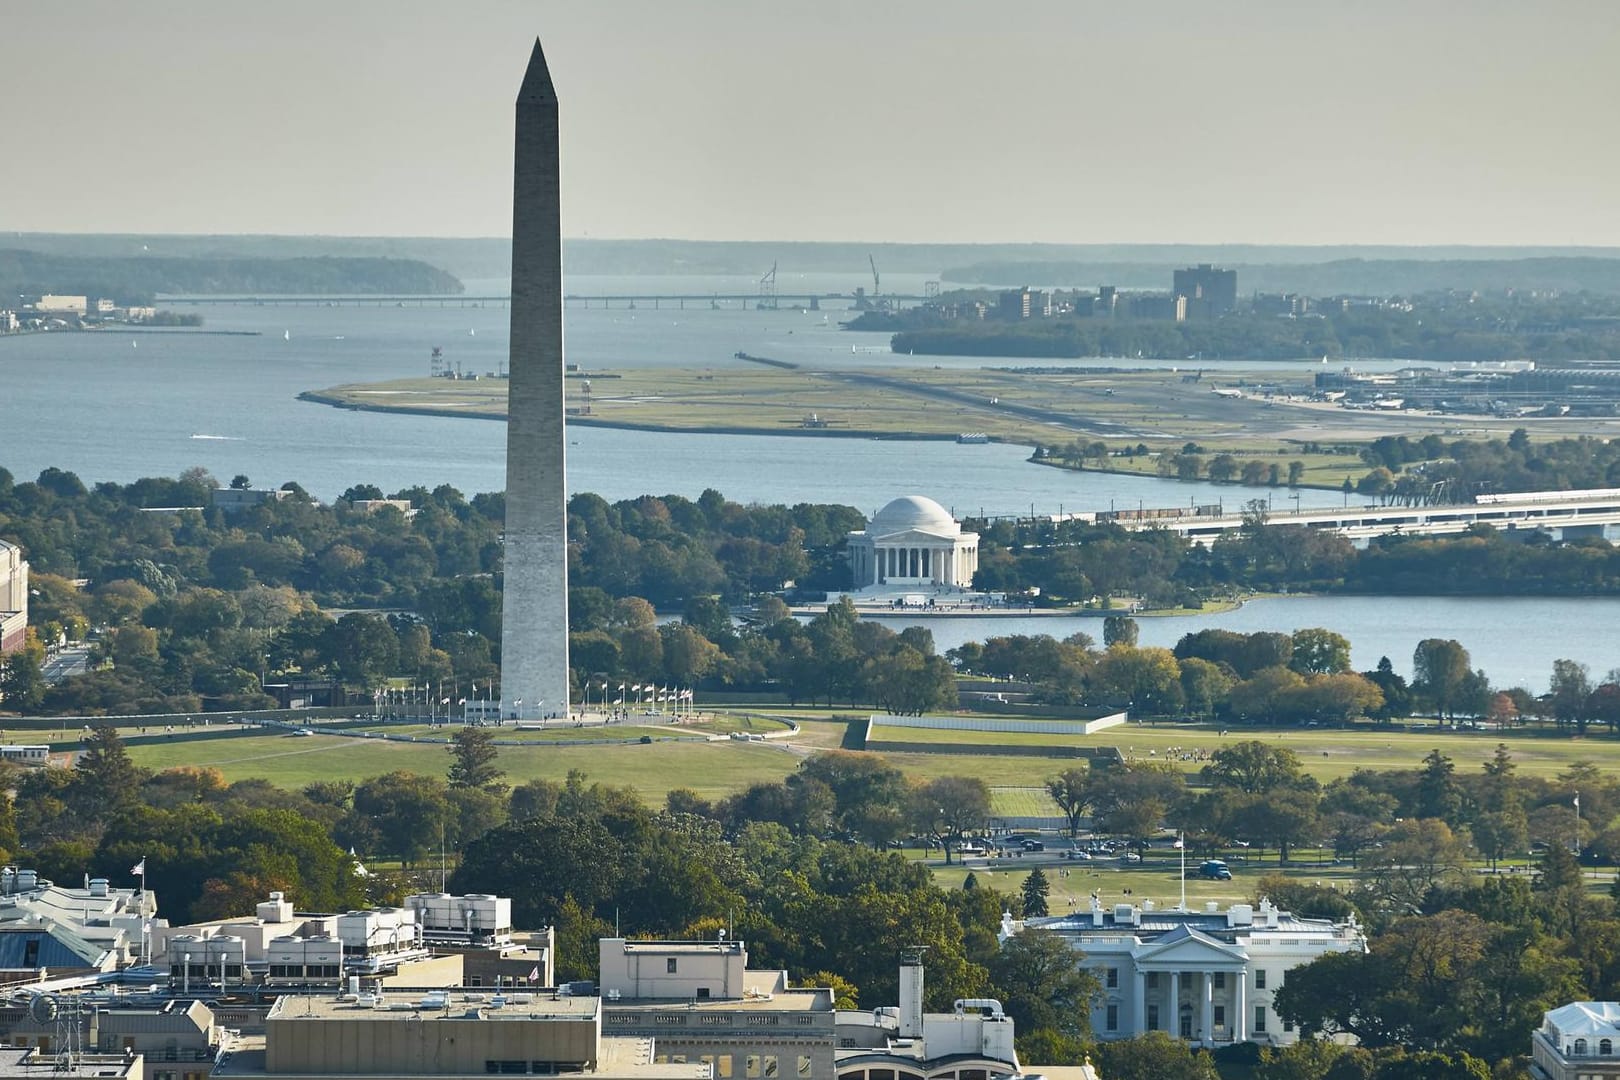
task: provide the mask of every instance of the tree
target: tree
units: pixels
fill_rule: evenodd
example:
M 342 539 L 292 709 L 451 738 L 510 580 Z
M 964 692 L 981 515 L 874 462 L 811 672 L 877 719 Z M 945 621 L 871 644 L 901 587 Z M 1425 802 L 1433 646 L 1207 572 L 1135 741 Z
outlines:
M 1209 1055 L 1195 1051 L 1187 1044 L 1161 1031 L 1154 1031 L 1128 1039 L 1100 1042 L 1096 1048 L 1098 1072 L 1109 1080 L 1219 1080 Z
M 1471 672 L 1471 659 L 1467 650 L 1455 640 L 1430 638 L 1420 641 L 1414 651 L 1412 691 L 1427 700 L 1441 717 L 1449 717 L 1460 699 L 1464 684 Z
M 913 794 L 914 816 L 931 832 L 940 837 L 949 865 L 952 848 L 967 834 L 983 827 L 989 816 L 991 805 L 989 787 L 978 777 L 944 776 L 924 784 Z
M 0 701 L 6 709 L 25 714 L 36 709 L 42 704 L 48 687 L 43 675 L 44 647 L 33 637 L 31 629 L 24 646 L 8 656 L 0 657 Z
M 1103 637 L 1105 647 L 1110 648 L 1116 645 L 1135 647 L 1139 636 L 1139 627 L 1134 619 L 1123 615 L 1109 615 L 1104 618 Z
M 1091 806 L 1090 769 L 1074 767 L 1066 770 L 1057 776 L 1048 779 L 1046 785 L 1048 792 L 1065 815 L 1069 834 L 1072 838 L 1078 835 L 1080 822 Z
M 1341 674 L 1350 671 L 1350 644 L 1347 638 L 1335 632 L 1320 628 L 1297 630 L 1292 636 L 1293 651 L 1291 667 L 1301 674 Z
M 1021 887 L 1022 909 L 1025 918 L 1049 915 L 1048 898 L 1051 886 L 1043 871 L 1038 866 L 1026 876 Z
M 232 477 L 229 487 L 234 490 L 245 490 L 251 488 L 251 482 L 248 476 L 242 474 L 238 474 Z
M 1096 976 L 1077 962 L 1078 957 L 1062 936 L 1050 930 L 1027 928 L 1008 938 L 988 964 L 991 979 L 1003 996 L 1003 1003 L 1019 1034 L 1049 1029 L 1069 1039 L 1083 1040 L 1091 1036 L 1089 1020 L 1092 1002 L 1102 990 Z
M 501 796 L 508 786 L 501 780 L 505 772 L 497 766 L 498 750 L 494 743 L 493 732 L 488 728 L 464 726 L 454 734 L 447 749 L 452 758 L 448 773 L 449 786 L 454 789 L 473 789 Z
M 1297 754 L 1285 747 L 1271 745 L 1260 740 L 1244 740 L 1213 753 L 1209 764 L 1204 767 L 1203 775 L 1214 786 L 1232 788 L 1246 793 L 1263 794 L 1278 788 L 1301 786 L 1307 780 Z
M 1549 688 L 1549 694 L 1552 713 L 1561 729 L 1573 726 L 1577 734 L 1584 735 L 1588 718 L 1586 707 L 1592 691 L 1589 669 L 1587 665 L 1566 659 L 1556 659 L 1554 663 Z
M 148 773 L 134 765 L 115 725 L 102 722 L 93 725 L 75 764 L 72 802 L 85 810 L 93 820 L 99 820 L 104 814 L 133 802 L 137 797 L 137 789 Z
M 1433 818 L 1399 820 L 1385 835 L 1383 845 L 1363 858 L 1362 863 L 1367 875 L 1367 886 L 1376 898 L 1405 911 L 1417 911 L 1431 888 L 1466 876 L 1468 845 L 1441 820 Z

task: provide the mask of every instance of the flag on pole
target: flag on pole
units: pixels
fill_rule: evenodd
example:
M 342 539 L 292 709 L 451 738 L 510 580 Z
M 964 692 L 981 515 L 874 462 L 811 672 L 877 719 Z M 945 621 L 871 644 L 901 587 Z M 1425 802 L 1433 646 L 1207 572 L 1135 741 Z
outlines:
M 537 965 L 531 969 L 528 978 L 530 982 L 538 981 L 540 977 L 540 970 Z
M 1573 803 L 1574 809 L 1578 811 L 1580 807 L 1580 801 L 1578 792 L 1574 794 Z
M 146 872 L 146 859 L 143 857 L 130 871 L 131 875 L 138 876 L 144 876 Z

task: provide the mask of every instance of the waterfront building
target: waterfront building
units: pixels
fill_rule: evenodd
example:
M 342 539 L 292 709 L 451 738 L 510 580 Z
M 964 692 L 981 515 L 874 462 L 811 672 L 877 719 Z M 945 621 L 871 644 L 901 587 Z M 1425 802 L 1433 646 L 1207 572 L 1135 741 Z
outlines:
M 570 709 L 570 678 L 568 653 L 566 468 L 560 216 L 558 100 L 541 47 L 536 40 L 516 104 L 505 509 L 501 684 L 501 714 L 516 719 L 568 716 Z
M 1609 1080 L 1620 1077 L 1620 1002 L 1580 1001 L 1545 1012 L 1542 1025 L 1532 1034 L 1530 1074 L 1538 1080 Z
M 21 647 L 26 637 L 29 592 L 28 583 L 29 565 L 22 555 L 22 548 L 0 539 L 0 657 Z
M 89 298 L 85 295 L 44 294 L 32 305 L 35 310 L 42 313 L 68 313 L 82 315 L 87 314 L 89 307 Z
M 1078 963 L 1095 974 L 1104 991 L 1093 1005 L 1092 1025 L 1097 1038 L 1118 1040 L 1157 1030 L 1206 1047 L 1245 1041 L 1276 1045 L 1294 1042 L 1298 1034 L 1277 1016 L 1272 1001 L 1290 970 L 1331 952 L 1366 951 L 1366 937 L 1353 918 L 1345 923 L 1296 916 L 1262 900 L 1258 906 L 1237 903 L 1223 912 L 1212 902 L 1201 911 L 1157 909 L 1151 901 L 1107 907 L 1093 896 L 1089 911 L 1019 921 L 1004 917 L 1001 940 L 1035 927 L 1059 934 L 1076 950 Z
M 210 503 L 229 517 L 246 509 L 287 498 L 292 492 L 281 489 L 220 488 L 214 488 L 210 494 Z
M 970 589 L 978 564 L 978 534 L 963 532 L 959 523 L 938 503 L 923 496 L 905 496 L 891 501 L 874 516 L 866 529 L 849 532 L 846 542 L 855 589 L 886 585 L 943 586 Z
M 1188 316 L 1199 319 L 1219 317 L 1236 309 L 1237 291 L 1236 271 L 1216 268 L 1206 263 L 1173 272 L 1173 294 L 1186 298 Z
M 1033 290 L 1026 286 L 1019 289 L 1004 291 L 998 295 L 997 313 L 1000 318 L 1009 319 L 1027 319 L 1034 316 L 1049 317 L 1052 313 L 1051 298 L 1049 294 L 1040 290 Z

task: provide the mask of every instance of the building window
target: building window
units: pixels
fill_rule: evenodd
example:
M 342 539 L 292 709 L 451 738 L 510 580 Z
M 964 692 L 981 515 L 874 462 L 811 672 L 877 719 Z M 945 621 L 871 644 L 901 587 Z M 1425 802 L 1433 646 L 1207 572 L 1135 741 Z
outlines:
M 777 1055 L 765 1055 L 763 1077 L 767 1080 L 772 1080 L 779 1076 L 779 1059 Z
M 1611 1056 L 1613 1052 L 1613 1048 L 1612 1040 L 1608 1038 L 1603 1038 L 1599 1044 L 1599 1053 L 1603 1056 Z
M 749 1080 L 757 1080 L 761 1075 L 761 1062 L 760 1055 L 754 1054 L 748 1054 L 745 1059 L 745 1077 Z
M 721 1054 L 716 1057 L 716 1076 L 721 1080 L 731 1080 L 733 1073 L 733 1057 L 729 1054 Z
M 677 959 L 672 957 L 666 959 L 666 974 L 673 974 L 677 973 Z
M 1266 989 L 1266 971 L 1263 969 L 1257 969 L 1255 972 L 1255 988 L 1261 990 Z
M 1253 1029 L 1256 1034 L 1262 1034 L 1266 1033 L 1266 1017 L 1267 1009 L 1262 1005 L 1256 1005 L 1254 1011 L 1254 1020 Z
M 1118 985 L 1118 967 L 1111 967 L 1106 970 L 1105 986 L 1109 989 L 1117 989 Z
M 1159 980 L 1157 972 L 1148 972 L 1146 976 L 1146 986 L 1149 990 L 1158 988 Z
M 811 1057 L 807 1055 L 799 1055 L 797 1059 L 797 1077 L 801 1080 L 807 1080 L 811 1075 L 812 1070 Z
M 1216 971 L 1213 975 L 1213 987 L 1217 990 L 1224 990 L 1226 985 L 1226 972 Z
M 1117 1005 L 1113 1004 L 1106 1005 L 1105 1018 L 1105 1030 L 1113 1032 L 1118 1030 L 1118 1016 L 1119 1010 Z
M 1218 1028 L 1224 1028 L 1226 1021 L 1226 1010 L 1224 1005 L 1213 1005 L 1213 1024 Z
M 1147 1004 L 1147 1030 L 1151 1031 L 1155 1031 L 1159 1030 L 1159 1009 L 1157 1004 Z
M 1284 1018 L 1283 1025 L 1283 1031 L 1286 1033 L 1291 1033 L 1294 1029 L 1294 1025 L 1292 1021 Z
M 1574 1042 L 1572 1052 L 1573 1056 L 1585 1056 L 1587 1053 L 1588 1042 L 1583 1038 L 1577 1038 Z

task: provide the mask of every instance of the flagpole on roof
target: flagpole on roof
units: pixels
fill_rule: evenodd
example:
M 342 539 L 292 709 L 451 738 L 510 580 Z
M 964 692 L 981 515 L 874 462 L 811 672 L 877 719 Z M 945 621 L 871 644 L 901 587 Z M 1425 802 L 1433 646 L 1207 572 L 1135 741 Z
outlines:
M 1178 847 L 1180 851 L 1180 888 L 1181 892 L 1179 909 L 1183 912 L 1187 911 L 1186 896 L 1186 879 L 1185 836 L 1184 831 L 1178 834 Z

